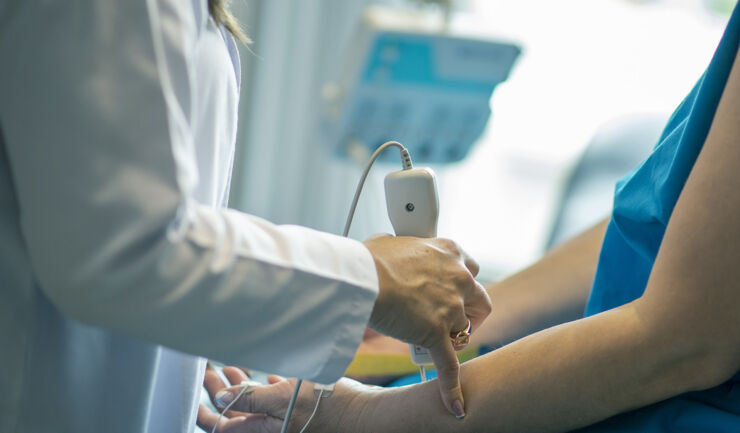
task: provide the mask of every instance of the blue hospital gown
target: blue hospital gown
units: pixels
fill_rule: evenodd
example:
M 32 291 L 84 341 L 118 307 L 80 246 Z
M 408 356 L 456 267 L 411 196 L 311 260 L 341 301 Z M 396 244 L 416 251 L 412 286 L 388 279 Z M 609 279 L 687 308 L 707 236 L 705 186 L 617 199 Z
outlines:
M 703 145 L 737 52 L 740 33 L 740 11 L 736 6 L 718 47 L 707 69 L 689 94 L 674 112 L 651 155 L 638 167 L 617 183 L 612 218 L 605 235 L 595 279 L 586 309 L 586 315 L 592 315 L 627 303 L 641 296 L 644 290 L 671 214 L 682 189 Z M 736 374 L 732 379 L 717 387 L 704 391 L 687 393 L 640 409 L 619 415 L 578 431 L 584 433 L 625 432 L 731 432 L 740 433 L 740 374 Z

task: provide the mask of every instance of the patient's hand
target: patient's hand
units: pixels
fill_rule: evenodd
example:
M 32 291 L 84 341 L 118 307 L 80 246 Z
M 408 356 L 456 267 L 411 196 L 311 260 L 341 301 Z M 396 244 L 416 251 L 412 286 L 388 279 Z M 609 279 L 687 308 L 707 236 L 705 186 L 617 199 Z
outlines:
M 269 385 L 257 386 L 253 391 L 243 394 L 225 415 L 217 431 L 221 433 L 279 433 L 291 395 L 295 385 L 295 379 L 287 379 L 277 376 L 268 376 Z M 350 408 L 360 407 L 364 404 L 357 397 L 361 395 L 374 392 L 378 388 L 366 386 L 348 378 L 342 378 L 336 385 L 331 397 L 323 398 L 315 415 L 311 421 L 309 430 L 325 432 L 354 431 L 349 424 L 354 420 L 346 416 L 350 413 L 358 413 Z M 242 389 L 239 384 L 244 378 L 238 377 L 234 367 L 226 367 L 224 372 L 233 386 L 226 388 L 214 372 L 207 372 L 206 382 L 210 381 L 211 385 L 206 387 L 215 406 L 221 408 L 225 407 Z M 313 383 L 303 382 L 290 422 L 289 432 L 296 433 L 300 431 L 313 411 L 317 400 L 313 387 Z M 209 433 L 215 424 L 218 415 L 201 406 L 198 416 L 198 425 Z M 216 379 L 221 385 L 213 386 Z
M 283 420 L 267 416 L 261 413 L 254 414 L 238 410 L 228 410 L 221 419 L 218 426 L 214 431 L 219 414 L 201 404 L 198 411 L 197 424 L 200 428 L 209 433 L 213 431 L 221 433 L 264 432 L 279 431 Z M 218 392 L 227 388 L 227 386 L 209 365 L 205 374 L 204 385 L 214 406 L 221 406 L 215 401 L 215 397 Z M 223 373 L 232 385 L 238 385 L 244 381 L 249 381 L 249 378 L 243 369 L 232 367 L 225 367 Z M 267 377 L 270 381 L 277 382 L 283 379 L 276 377 Z

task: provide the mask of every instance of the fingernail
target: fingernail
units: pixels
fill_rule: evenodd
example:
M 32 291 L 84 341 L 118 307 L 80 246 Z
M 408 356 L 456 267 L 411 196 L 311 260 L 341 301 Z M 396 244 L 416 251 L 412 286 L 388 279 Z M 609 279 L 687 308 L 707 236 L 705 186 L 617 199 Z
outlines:
M 465 414 L 462 402 L 458 399 L 453 402 L 452 406 L 454 414 L 457 419 L 461 419 L 465 417 Z
M 234 394 L 227 390 L 223 390 L 218 392 L 215 397 L 215 401 L 216 405 L 222 408 L 226 407 L 229 403 L 231 403 L 234 398 Z

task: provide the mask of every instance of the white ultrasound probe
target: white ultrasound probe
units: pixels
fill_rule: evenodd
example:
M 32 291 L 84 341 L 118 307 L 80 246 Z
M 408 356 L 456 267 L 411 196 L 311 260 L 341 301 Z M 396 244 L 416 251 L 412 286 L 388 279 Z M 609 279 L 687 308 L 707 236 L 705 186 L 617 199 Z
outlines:
M 397 236 L 410 236 L 426 238 L 436 237 L 439 208 L 435 174 L 430 168 L 414 168 L 408 151 L 403 145 L 393 140 L 380 145 L 371 156 L 363 171 L 354 194 L 343 232 L 343 236 L 348 236 L 352 221 L 364 183 L 373 164 L 381 153 L 389 147 L 397 147 L 400 151 L 401 160 L 403 169 L 389 173 L 385 179 L 386 200 L 389 217 Z M 419 366 L 422 380 L 425 380 L 424 365 L 434 364 L 427 348 L 409 344 L 412 362 Z M 317 410 L 321 399 L 329 396 L 333 390 L 333 386 L 314 385 L 314 391 L 318 398 L 312 414 L 299 432 L 305 431 Z M 298 378 L 286 411 L 282 426 L 281 433 L 286 433 L 302 381 Z
M 436 237 L 439 211 L 439 205 L 435 173 L 429 168 L 412 168 L 392 172 L 387 175 L 384 182 L 388 215 L 397 236 L 411 236 L 425 238 Z M 422 379 L 424 379 L 423 365 L 434 364 L 428 350 L 418 345 L 409 344 L 411 359 L 413 363 L 421 367 Z

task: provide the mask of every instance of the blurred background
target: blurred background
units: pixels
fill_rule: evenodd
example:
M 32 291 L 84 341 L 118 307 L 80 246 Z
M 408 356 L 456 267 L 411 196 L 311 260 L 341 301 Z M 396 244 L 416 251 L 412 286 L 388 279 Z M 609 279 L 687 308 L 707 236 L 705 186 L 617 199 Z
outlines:
M 455 239 L 482 264 L 482 279 L 497 279 L 532 262 L 551 246 L 607 215 L 615 182 L 648 154 L 667 118 L 699 78 L 713 54 L 735 0 L 461 0 L 457 1 L 279 0 L 235 0 L 231 6 L 254 43 L 241 51 L 243 77 L 237 150 L 230 206 L 281 223 L 299 224 L 340 234 L 356 183 L 369 151 L 379 143 L 365 142 L 353 147 L 335 132 L 352 107 L 335 101 L 368 91 L 382 103 L 385 94 L 363 88 L 362 72 L 374 54 L 367 36 L 392 21 L 395 32 L 416 32 L 481 41 L 492 41 L 516 48 L 515 58 L 488 100 L 491 113 L 469 150 L 448 160 L 429 163 L 438 175 L 441 209 L 439 235 Z M 392 232 L 385 210 L 382 181 L 387 172 L 401 167 L 390 158 L 374 167 L 361 198 L 351 236 L 360 240 L 375 232 Z M 397 89 L 419 95 L 405 99 L 407 109 L 426 104 L 424 91 L 412 78 Z M 367 27 L 367 7 L 381 7 L 387 18 Z M 437 60 L 436 69 L 448 69 L 448 74 L 466 73 L 468 66 Z M 364 122 L 361 113 L 354 121 L 385 138 L 384 124 Z M 390 51 L 382 58 L 402 62 L 405 51 Z

